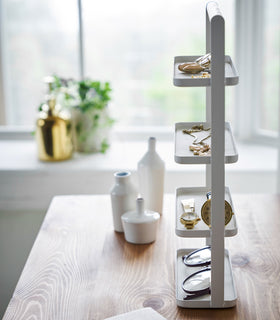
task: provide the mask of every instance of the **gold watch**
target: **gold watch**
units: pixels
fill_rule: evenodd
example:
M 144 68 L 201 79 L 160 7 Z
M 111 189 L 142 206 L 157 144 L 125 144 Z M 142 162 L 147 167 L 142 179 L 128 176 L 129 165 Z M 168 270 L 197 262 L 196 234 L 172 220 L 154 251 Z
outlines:
M 210 227 L 211 227 L 211 192 L 209 192 L 206 194 L 207 200 L 203 205 L 201 209 L 201 217 L 204 222 Z M 227 225 L 231 220 L 233 214 L 232 208 L 228 201 L 225 200 L 225 225 Z
M 201 220 L 198 216 L 196 212 L 195 213 L 194 199 L 184 199 L 186 200 L 181 200 L 181 203 L 184 211 L 180 218 L 180 222 L 184 225 L 186 229 L 193 229 L 196 224 Z

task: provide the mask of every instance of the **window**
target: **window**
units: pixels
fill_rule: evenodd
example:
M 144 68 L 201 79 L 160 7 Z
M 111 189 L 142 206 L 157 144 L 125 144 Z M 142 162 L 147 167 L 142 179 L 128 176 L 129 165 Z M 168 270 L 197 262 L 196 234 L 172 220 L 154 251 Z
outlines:
M 261 94 L 261 107 L 258 116 L 258 121 L 257 126 L 260 131 L 265 131 L 268 133 L 276 133 L 278 130 L 279 112 L 280 70 L 280 1 L 269 0 L 265 2 L 265 7 L 263 19 L 264 26 L 263 29 L 264 36 L 263 37 L 263 49 L 262 53 L 263 57 L 263 61 L 261 69 L 261 73 L 263 80 Z
M 83 0 L 84 58 L 85 76 L 111 82 L 113 89 L 113 101 L 111 110 L 120 125 L 142 126 L 147 125 L 159 126 L 172 125 L 177 121 L 202 121 L 205 117 L 205 91 L 200 88 L 175 88 L 172 83 L 173 57 L 177 55 L 198 54 L 205 54 L 205 0 L 143 0 L 137 5 L 132 1 L 124 0 L 116 1 L 110 0 L 98 1 Z M 36 116 L 37 107 L 42 100 L 45 88 L 41 80 L 45 75 L 55 73 L 62 76 L 79 78 L 78 19 L 78 8 L 76 0 L 47 1 L 25 0 L 1 0 L 2 4 L 3 26 L 2 41 L 3 45 L 2 56 L 6 108 L 7 124 L 24 125 L 32 125 Z M 226 52 L 234 53 L 234 0 L 220 2 L 226 21 Z M 229 88 L 227 92 L 231 97 L 227 101 L 227 116 L 230 120 L 234 114 L 230 105 L 233 90 Z
M 259 0 L 255 1 L 248 1 L 236 0 L 236 41 L 237 63 L 240 74 L 240 84 L 236 89 L 236 106 L 237 130 L 239 137 L 244 140 L 251 140 L 268 143 L 276 143 L 278 128 L 279 109 L 280 67 L 280 3 L 276 0 L 263 1 Z
M 56 73 L 66 77 L 78 77 L 79 72 L 78 67 L 78 25 L 77 4 L 76 0 L 45 0 L 41 1 L 33 0 L 0 0 L 1 6 L 1 18 L 2 26 L 1 30 L 3 83 L 5 102 L 6 123 L 10 125 L 33 125 L 35 120 L 37 109 L 44 96 L 45 89 L 42 81 L 43 77 L 51 73 Z
M 110 81 L 113 88 L 113 100 L 111 111 L 119 125 L 147 126 L 169 126 L 178 121 L 199 121 L 205 119 L 205 91 L 200 88 L 175 88 L 172 83 L 173 57 L 177 55 L 194 54 L 201 54 L 205 52 L 205 0 L 144 0 L 137 6 L 133 1 L 123 0 L 118 1 L 106 0 L 100 2 L 82 0 L 83 14 L 85 76 L 95 79 Z M 0 93 L 0 118 L 5 113 L 5 123 L 9 125 L 34 125 L 37 108 L 44 96 L 45 89 L 42 79 L 46 75 L 55 73 L 63 77 L 79 78 L 79 33 L 77 0 L 40 0 L 0 0 L 1 12 Z M 240 83 L 236 88 L 226 87 L 226 117 L 232 124 L 240 139 L 247 140 L 256 138 L 260 141 L 269 141 L 278 134 L 278 121 L 280 75 L 280 2 L 275 0 L 261 1 L 221 0 L 220 4 L 226 20 L 226 52 L 232 55 L 240 75 Z
M 95 75 L 99 78 L 111 79 L 113 83 L 115 104 L 113 109 L 121 124 L 144 125 L 172 125 L 177 121 L 201 121 L 205 116 L 205 92 L 199 88 L 190 88 L 186 90 L 174 87 L 172 83 L 173 64 L 173 57 L 177 55 L 200 54 L 205 52 L 205 1 L 165 0 L 144 0 L 137 6 L 133 1 L 121 0 L 117 2 L 109 0 L 105 0 L 97 7 L 91 0 L 85 0 L 84 5 L 85 35 L 85 47 L 87 71 L 91 76 Z M 229 23 L 227 44 L 232 47 L 233 37 L 232 23 L 233 19 L 233 1 L 227 1 L 225 5 L 226 15 L 230 16 Z

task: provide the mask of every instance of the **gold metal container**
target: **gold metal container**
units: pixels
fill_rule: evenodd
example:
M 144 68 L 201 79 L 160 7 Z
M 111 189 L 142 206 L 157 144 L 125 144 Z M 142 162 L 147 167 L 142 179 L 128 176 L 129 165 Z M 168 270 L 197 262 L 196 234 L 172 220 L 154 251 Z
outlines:
M 45 161 L 60 161 L 68 159 L 72 157 L 73 150 L 72 133 L 72 126 L 71 117 L 69 113 L 64 110 L 60 110 L 58 105 L 56 104 L 56 100 L 54 96 L 50 94 L 47 98 L 47 103 L 42 106 L 42 111 L 40 111 L 39 116 L 36 122 L 36 137 L 38 152 L 38 156 L 40 160 Z

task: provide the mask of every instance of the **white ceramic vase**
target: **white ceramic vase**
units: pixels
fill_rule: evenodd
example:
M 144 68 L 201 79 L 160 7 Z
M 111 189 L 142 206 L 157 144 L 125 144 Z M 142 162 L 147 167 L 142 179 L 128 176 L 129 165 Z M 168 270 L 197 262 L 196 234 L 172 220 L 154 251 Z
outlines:
M 124 213 L 128 211 L 135 210 L 136 204 L 137 192 L 131 181 L 131 173 L 127 171 L 117 172 L 114 175 L 115 179 L 115 183 L 110 192 L 113 218 L 113 223 L 115 231 L 119 232 L 123 232 L 123 229 L 121 217 Z
M 131 211 L 126 213 L 122 215 L 122 220 L 125 236 L 126 241 L 136 244 L 145 244 L 153 242 L 156 240 L 157 229 L 157 225 L 160 217 L 159 213 L 148 210 L 144 210 L 144 199 L 139 197 L 136 201 L 136 211 Z
M 145 201 L 145 208 L 162 214 L 163 203 L 164 187 L 165 164 L 156 151 L 156 138 L 150 137 L 148 141 L 148 150 L 141 160 L 138 162 L 137 171 L 138 172 L 139 190 L 141 196 Z

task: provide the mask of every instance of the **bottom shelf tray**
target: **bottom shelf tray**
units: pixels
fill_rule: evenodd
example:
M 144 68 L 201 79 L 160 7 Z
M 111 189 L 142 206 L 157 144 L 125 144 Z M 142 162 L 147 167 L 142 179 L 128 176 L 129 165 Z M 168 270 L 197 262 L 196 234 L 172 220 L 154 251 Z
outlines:
M 178 249 L 177 251 L 175 271 L 176 295 L 177 305 L 184 308 L 211 308 L 211 296 L 210 294 L 199 297 L 189 300 L 184 300 L 186 293 L 182 290 L 181 285 L 186 277 L 191 274 L 201 269 L 201 267 L 187 267 L 183 262 L 182 257 L 187 254 L 197 249 Z M 225 249 L 225 269 L 224 292 L 224 305 L 220 308 L 227 308 L 235 306 L 237 298 L 237 296 L 233 277 L 231 264 L 228 251 Z

